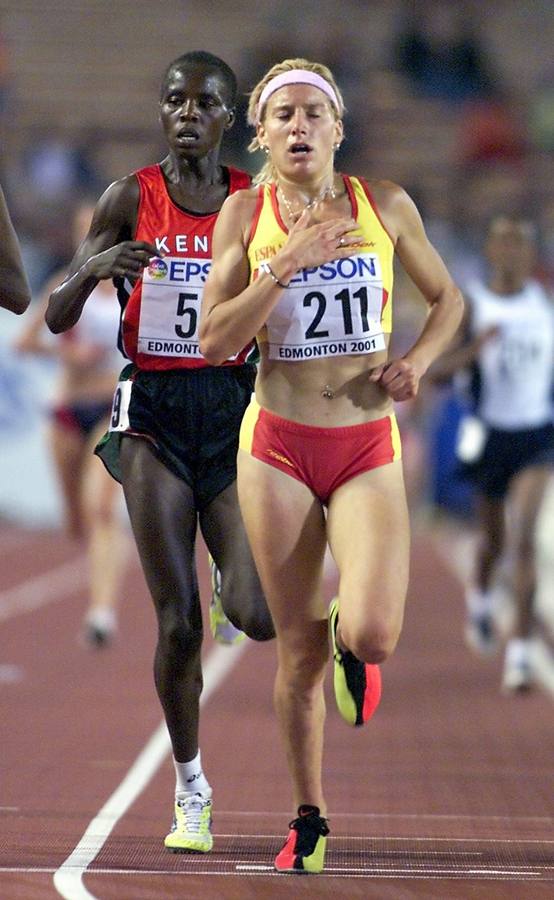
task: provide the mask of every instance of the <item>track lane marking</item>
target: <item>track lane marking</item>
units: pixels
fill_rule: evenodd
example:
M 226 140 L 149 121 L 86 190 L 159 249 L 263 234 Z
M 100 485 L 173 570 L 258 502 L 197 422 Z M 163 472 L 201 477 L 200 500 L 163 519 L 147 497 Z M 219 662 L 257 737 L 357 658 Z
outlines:
M 155 774 L 170 751 L 170 739 L 163 720 L 150 738 L 120 784 L 88 826 L 76 847 L 54 874 L 53 882 L 58 893 L 66 900 L 98 900 L 82 883 L 83 876 L 100 851 L 116 824 L 142 792 Z M 234 647 L 218 646 L 213 649 L 203 664 L 204 686 L 200 702 L 202 707 L 250 645 L 248 640 Z
M 428 878 L 462 880 L 468 875 L 476 878 L 483 877 L 488 880 L 505 881 L 513 881 L 514 877 L 521 881 L 530 881 L 551 882 L 554 878 L 547 872 L 542 871 L 530 872 L 521 866 L 515 871 L 504 869 L 489 869 L 431 870 L 423 868 L 404 869 L 378 868 L 366 869 L 331 867 L 325 866 L 325 877 L 375 878 Z M 223 872 L 205 869 L 196 869 L 189 874 L 215 877 L 264 874 L 274 876 L 282 880 L 283 876 L 268 864 L 239 864 L 232 870 Z M 91 875 L 183 876 L 183 870 L 98 868 L 90 871 Z M 52 867 L 37 867 L 0 867 L 0 874 L 52 874 L 56 870 Z M 548 870 L 553 867 L 547 866 L 542 868 Z
M 0 622 L 5 621 L 18 615 L 31 612 L 50 603 L 57 602 L 87 587 L 89 579 L 88 572 L 88 566 L 85 556 L 81 555 L 77 558 L 48 570 L 36 576 L 29 578 L 13 587 L 0 591 Z

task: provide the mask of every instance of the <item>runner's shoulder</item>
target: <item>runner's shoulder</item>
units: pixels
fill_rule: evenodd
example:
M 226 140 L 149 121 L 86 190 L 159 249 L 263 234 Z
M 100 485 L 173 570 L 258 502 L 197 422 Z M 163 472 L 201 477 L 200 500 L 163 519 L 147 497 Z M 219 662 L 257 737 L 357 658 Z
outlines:
M 254 214 L 258 198 L 258 188 L 254 187 L 239 190 L 227 197 L 223 204 L 219 216 L 220 221 L 219 229 L 228 229 L 233 232 L 249 230 Z

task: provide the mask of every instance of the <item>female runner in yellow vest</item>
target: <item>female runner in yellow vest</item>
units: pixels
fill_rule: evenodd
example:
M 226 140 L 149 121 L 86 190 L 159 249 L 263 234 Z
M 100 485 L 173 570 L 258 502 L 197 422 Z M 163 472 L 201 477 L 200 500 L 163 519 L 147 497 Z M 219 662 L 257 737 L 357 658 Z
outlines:
M 409 568 L 409 523 L 393 402 L 415 397 L 421 377 L 453 337 L 461 318 L 464 301 L 427 237 L 419 215 L 409 196 L 394 183 L 343 176 L 334 170 L 334 153 L 343 138 L 343 102 L 330 70 L 319 64 L 296 58 L 272 67 L 251 94 L 249 117 L 257 132 L 250 149 L 262 148 L 269 156 L 254 188 L 236 193 L 225 202 L 214 233 L 213 266 L 206 285 L 200 331 L 201 352 L 213 364 L 220 364 L 257 334 L 261 357 L 255 397 L 242 422 L 238 484 L 243 518 L 278 635 L 278 668 L 274 695 L 298 812 L 274 865 L 280 871 L 322 871 L 328 826 L 321 774 L 325 709 L 323 683 L 329 647 L 322 583 L 324 552 L 328 543 L 339 570 L 339 590 L 329 614 L 336 700 L 341 715 L 352 725 L 362 725 L 374 711 L 380 698 L 380 665 L 393 651 L 401 631 Z M 389 359 L 394 252 L 429 304 L 429 313 L 421 333 L 404 357 Z

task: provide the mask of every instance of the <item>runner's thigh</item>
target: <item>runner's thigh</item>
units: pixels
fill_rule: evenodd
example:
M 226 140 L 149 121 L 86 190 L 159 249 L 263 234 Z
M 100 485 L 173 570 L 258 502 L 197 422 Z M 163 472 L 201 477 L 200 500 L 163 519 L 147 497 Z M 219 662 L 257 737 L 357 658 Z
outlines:
M 409 522 L 401 460 L 364 473 L 349 481 L 336 490 L 330 501 L 327 522 L 329 544 L 339 570 L 339 589 L 341 620 L 355 632 L 375 628 L 389 630 L 398 637 L 402 621 L 409 573 Z
M 326 615 L 321 594 L 322 566 L 326 542 L 325 521 L 321 504 L 304 484 L 279 470 L 252 457 L 244 451 L 238 451 L 238 488 L 242 514 L 252 550 L 277 630 L 295 622 L 300 629 L 303 621 L 320 619 Z

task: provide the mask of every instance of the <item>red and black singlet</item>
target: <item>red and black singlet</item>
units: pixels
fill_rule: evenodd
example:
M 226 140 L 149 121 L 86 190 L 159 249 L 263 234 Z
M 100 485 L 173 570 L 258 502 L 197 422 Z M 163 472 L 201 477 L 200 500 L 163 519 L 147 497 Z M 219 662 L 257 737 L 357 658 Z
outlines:
M 153 243 L 158 247 L 161 256 L 153 258 L 134 286 L 126 279 L 117 291 L 123 307 L 121 341 L 123 351 L 140 369 L 161 370 L 204 367 L 209 365 L 199 351 L 198 328 L 203 288 L 211 263 L 211 248 L 213 231 L 218 213 L 196 215 L 183 211 L 170 198 L 160 165 L 156 164 L 139 170 L 135 174 L 141 187 L 135 240 Z M 250 176 L 245 172 L 228 167 L 229 193 L 250 187 Z M 251 343 L 223 365 L 240 365 L 255 357 L 255 343 Z

